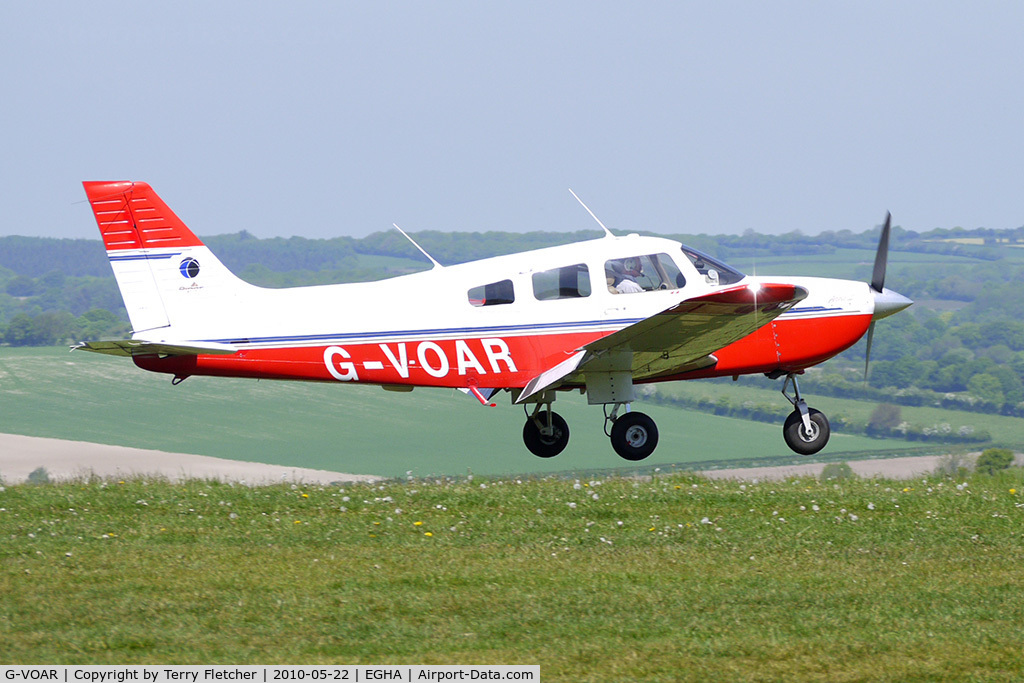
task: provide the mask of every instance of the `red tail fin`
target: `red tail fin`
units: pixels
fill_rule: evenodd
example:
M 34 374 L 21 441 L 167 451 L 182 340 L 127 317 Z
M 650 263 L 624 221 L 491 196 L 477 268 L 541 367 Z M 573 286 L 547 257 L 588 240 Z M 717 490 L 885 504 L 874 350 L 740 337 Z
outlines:
M 94 213 L 107 250 L 116 250 L 202 246 L 202 243 L 146 183 L 125 181 L 87 181 L 83 184 Z

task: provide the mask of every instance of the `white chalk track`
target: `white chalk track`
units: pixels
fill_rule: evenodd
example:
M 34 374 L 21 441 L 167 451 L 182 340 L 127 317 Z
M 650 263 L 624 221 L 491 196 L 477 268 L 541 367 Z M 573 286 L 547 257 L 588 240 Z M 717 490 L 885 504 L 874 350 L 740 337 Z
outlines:
M 51 481 L 85 478 L 96 476 L 106 479 L 122 479 L 128 477 L 152 476 L 174 481 L 186 479 L 207 479 L 250 484 L 266 484 L 284 481 L 323 484 L 338 482 L 373 481 L 377 477 L 340 473 L 321 470 L 231 460 L 191 454 L 184 454 L 93 443 L 5 434 L 0 434 L 0 480 L 7 485 L 24 482 L 32 471 L 40 467 L 45 468 Z
M 300 482 L 310 484 L 327 484 L 338 482 L 374 481 L 377 477 L 225 459 L 93 443 L 5 434 L 0 434 L 0 481 L 9 485 L 24 482 L 33 470 L 44 466 L 51 481 L 96 477 L 107 479 L 122 479 L 128 477 L 153 476 L 172 481 L 187 479 L 208 479 L 257 485 L 283 482 Z M 849 463 L 856 474 L 862 477 L 876 476 L 895 479 L 907 479 L 932 474 L 939 464 L 940 456 L 922 456 L 854 461 Z M 776 480 L 794 476 L 820 476 L 824 463 L 809 463 L 800 465 L 712 470 L 701 473 L 711 478 L 745 480 Z

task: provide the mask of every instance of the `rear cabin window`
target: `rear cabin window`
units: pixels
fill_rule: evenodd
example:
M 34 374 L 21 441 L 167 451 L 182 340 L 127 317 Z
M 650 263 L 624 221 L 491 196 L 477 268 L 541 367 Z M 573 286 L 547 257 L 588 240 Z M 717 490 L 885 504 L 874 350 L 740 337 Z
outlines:
M 501 281 L 487 284 L 471 288 L 468 292 L 468 299 L 470 304 L 476 307 L 499 305 L 513 303 L 515 299 L 512 281 L 507 279 Z
M 649 291 L 673 289 L 680 289 L 685 286 L 685 279 L 676 264 L 666 253 L 648 255 L 610 260 L 605 262 L 605 273 L 609 291 L 615 294 L 635 293 Z
M 589 297 L 591 293 L 591 285 L 588 267 L 584 264 L 578 264 L 535 273 L 532 276 L 534 295 L 537 300 L 548 300 Z

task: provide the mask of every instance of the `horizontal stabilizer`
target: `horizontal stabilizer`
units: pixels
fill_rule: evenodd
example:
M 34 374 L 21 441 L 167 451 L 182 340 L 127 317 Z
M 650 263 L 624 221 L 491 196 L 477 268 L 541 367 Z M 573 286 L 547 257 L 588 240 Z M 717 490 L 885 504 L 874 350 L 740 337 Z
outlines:
M 230 355 L 237 352 L 237 348 L 231 345 L 208 342 L 157 342 L 135 339 L 122 340 L 82 342 L 72 347 L 71 350 L 84 350 L 103 354 L 119 356 L 137 356 L 148 355 L 171 356 L 206 355 Z

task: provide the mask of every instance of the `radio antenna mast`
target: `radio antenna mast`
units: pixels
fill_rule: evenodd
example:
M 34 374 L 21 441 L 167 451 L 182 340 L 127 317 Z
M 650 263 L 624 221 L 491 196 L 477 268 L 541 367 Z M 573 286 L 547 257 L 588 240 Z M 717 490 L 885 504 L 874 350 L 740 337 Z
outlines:
M 570 192 L 583 207 L 600 226 L 604 231 L 607 237 L 614 237 L 614 235 L 578 196 L 570 187 L 569 189 Z
M 403 230 L 393 222 L 393 226 L 421 252 L 425 256 L 432 262 L 434 268 L 443 268 L 443 266 L 437 261 Z

